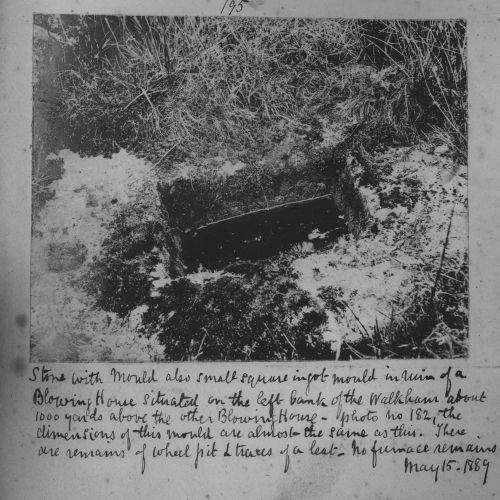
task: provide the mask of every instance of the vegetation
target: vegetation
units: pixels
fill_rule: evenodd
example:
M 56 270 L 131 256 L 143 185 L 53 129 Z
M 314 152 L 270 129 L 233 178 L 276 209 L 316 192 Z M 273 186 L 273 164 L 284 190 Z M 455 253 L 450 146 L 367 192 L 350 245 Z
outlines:
M 372 100 L 359 97 L 361 106 L 372 106 L 368 118 L 375 126 L 384 121 L 400 135 L 412 136 L 414 132 L 423 133 L 426 137 L 433 135 L 453 149 L 456 157 L 462 161 L 467 160 L 467 79 L 466 56 L 466 27 L 463 21 L 408 22 L 404 21 L 378 21 L 365 24 L 362 28 L 363 52 L 363 59 L 381 69 L 383 76 L 380 83 L 386 90 L 379 99 Z
M 109 235 L 103 243 L 102 256 L 93 262 L 82 285 L 85 289 L 96 297 L 96 305 L 105 310 L 114 312 L 123 317 L 148 299 L 151 291 L 151 280 L 149 275 L 161 259 L 159 249 L 163 246 L 164 229 L 159 219 L 152 216 L 146 205 L 138 202 L 126 206 L 113 221 L 109 228 Z
M 230 274 L 198 284 L 184 278 L 172 281 L 152 297 L 150 273 L 163 258 L 175 264 L 179 247 L 175 231 L 249 209 L 329 192 L 331 174 L 324 166 L 345 164 L 350 155 L 364 167 L 360 184 L 375 187 L 383 170 L 391 167 L 374 163 L 375 154 L 388 145 L 411 145 L 423 140 L 435 145 L 446 145 L 455 162 L 464 163 L 467 157 L 467 95 L 465 22 L 461 21 L 372 21 L 317 19 L 200 18 L 63 16 L 41 19 L 62 39 L 70 66 L 59 75 L 62 91 L 58 109 L 67 126 L 66 144 L 85 154 L 110 154 L 123 146 L 149 158 L 162 173 L 185 158 L 198 167 L 195 176 L 159 185 L 163 212 L 151 219 L 145 216 L 147 209 L 138 205 L 126 207 L 112 224 L 100 258 L 93 265 L 85 285 L 97 298 L 97 305 L 125 317 L 137 306 L 147 304 L 142 327 L 143 335 L 159 334 L 167 359 L 327 359 L 335 356 L 322 338 L 328 310 L 341 314 L 349 307 L 336 285 L 322 289 L 318 301 L 298 288 L 289 268 L 279 258 L 256 263 L 236 262 L 226 268 Z M 344 343 L 340 358 L 381 357 L 462 356 L 467 352 L 467 263 L 447 256 L 437 269 L 429 264 L 414 275 L 413 293 L 396 303 L 392 319 L 356 345 Z M 414 180 L 408 179 L 381 195 L 381 206 L 390 209 L 400 204 L 411 210 L 416 205 Z M 217 155 L 224 150 L 249 166 L 227 179 L 200 159 Z M 350 133 L 335 151 L 322 148 L 323 133 L 338 124 Z M 288 138 L 295 146 L 279 150 Z
M 467 95 L 465 22 L 461 21 L 432 21 L 428 22 L 229 18 L 99 17 L 61 16 L 59 20 L 61 34 L 66 39 L 74 66 L 61 75 L 64 90 L 61 111 L 71 130 L 71 140 L 82 151 L 108 153 L 124 145 L 160 159 L 163 152 L 175 147 L 174 154 L 205 153 L 221 142 L 237 149 L 248 148 L 260 151 L 289 130 L 314 136 L 320 128 L 318 117 L 360 121 L 363 125 L 359 139 L 365 147 L 373 147 L 381 142 L 412 141 L 421 135 L 434 136 L 447 141 L 458 157 L 465 160 L 467 143 L 466 106 Z
M 143 315 L 143 330 L 148 335 L 158 331 L 160 342 L 165 345 L 165 359 L 178 360 L 262 360 L 323 359 L 334 358 L 328 343 L 322 339 L 322 327 L 326 321 L 326 314 L 314 301 L 309 294 L 299 289 L 283 265 L 262 263 L 255 274 L 239 275 L 227 275 L 217 279 L 207 280 L 202 286 L 185 279 L 179 279 L 164 287 L 159 297 L 148 301 L 149 310 Z
M 366 335 L 360 342 L 354 344 L 344 343 L 345 350 L 343 356 L 356 359 L 363 358 L 460 358 L 468 355 L 468 264 L 467 260 L 446 259 L 440 274 L 433 266 L 426 266 L 414 279 L 413 294 L 402 299 L 393 312 L 387 326 L 381 327 L 375 324 L 374 335 L 370 336 Z

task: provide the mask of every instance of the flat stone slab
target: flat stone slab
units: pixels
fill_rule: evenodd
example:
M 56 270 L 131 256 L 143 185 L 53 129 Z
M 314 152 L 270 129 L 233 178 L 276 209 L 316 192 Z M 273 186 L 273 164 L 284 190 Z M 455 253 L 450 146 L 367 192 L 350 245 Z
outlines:
M 238 260 L 257 260 L 266 258 L 286 249 L 295 243 L 307 241 L 312 232 L 323 234 L 330 240 L 345 232 L 345 225 L 341 214 L 331 196 L 326 195 L 318 197 L 296 201 L 250 212 L 210 223 L 184 232 L 183 239 L 183 261 L 188 270 L 195 270 L 200 264 L 209 269 L 218 269 L 230 262 Z

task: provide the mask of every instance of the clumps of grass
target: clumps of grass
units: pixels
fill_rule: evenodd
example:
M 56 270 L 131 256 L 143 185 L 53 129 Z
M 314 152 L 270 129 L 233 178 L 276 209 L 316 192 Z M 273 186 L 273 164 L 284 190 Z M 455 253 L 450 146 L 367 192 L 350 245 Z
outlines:
M 456 253 L 450 256 L 446 256 L 454 213 L 454 207 L 451 212 L 447 231 L 441 253 L 439 264 L 435 266 L 428 262 L 423 265 L 419 273 L 413 273 L 410 288 L 412 292 L 400 299 L 397 310 L 393 309 L 389 322 L 382 326 L 376 323 L 371 334 L 363 327 L 366 335 L 356 346 L 346 343 L 348 357 L 354 357 L 399 358 L 462 358 L 468 356 L 468 254 Z
M 69 48 L 73 67 L 61 74 L 62 88 L 61 111 L 70 128 L 73 142 L 80 151 L 109 153 L 122 146 L 144 152 L 154 160 L 161 158 L 161 152 L 175 145 L 177 154 L 205 153 L 216 143 L 261 150 L 272 144 L 276 123 L 282 123 L 287 130 L 305 131 L 309 140 L 322 141 L 320 117 L 363 124 L 356 141 L 369 149 L 381 143 L 411 143 L 424 136 L 449 143 L 457 157 L 465 161 L 467 149 L 467 101 L 465 23 L 461 21 L 373 21 L 314 19 L 209 18 L 59 16 L 61 36 Z
M 61 158 L 46 158 L 43 168 L 33 168 L 31 183 L 32 193 L 33 215 L 38 214 L 45 204 L 54 196 L 55 192 L 51 184 L 55 181 L 61 178 L 64 168 L 64 160 Z
M 147 301 L 148 309 L 143 315 L 143 331 L 146 336 L 157 333 L 159 340 L 165 347 L 165 360 L 286 360 L 309 359 L 333 359 L 334 355 L 329 346 L 322 338 L 322 328 L 326 321 L 326 315 L 307 292 L 299 289 L 294 281 L 263 264 L 256 275 L 225 275 L 218 279 L 206 280 L 203 285 L 193 283 L 185 278 L 177 280 L 160 290 L 160 295 Z
M 109 235 L 103 243 L 101 254 L 95 259 L 86 275 L 82 280 L 81 285 L 96 298 L 96 305 L 104 310 L 114 312 L 123 318 L 135 308 L 143 303 L 149 295 L 151 290 L 151 281 L 150 274 L 161 260 L 161 253 L 164 237 L 163 226 L 148 212 L 147 207 L 136 202 L 123 208 L 109 226 Z
M 52 180 L 49 176 L 33 173 L 31 180 L 32 208 L 33 216 L 36 216 L 44 205 L 49 200 L 53 197 L 55 193 L 53 189 L 50 185 Z
M 285 120 L 293 127 L 300 126 L 300 116 L 333 105 L 338 97 L 338 63 L 353 57 L 355 49 L 348 37 L 350 22 L 335 20 L 302 20 L 292 19 L 127 17 L 123 18 L 105 18 L 101 21 L 103 42 L 95 47 L 74 45 L 78 65 L 61 75 L 63 87 L 62 110 L 75 132 L 73 138 L 80 141 L 80 148 L 109 150 L 122 143 L 132 148 L 152 139 L 167 145 L 177 144 L 186 151 L 206 151 L 215 141 L 240 146 L 266 143 L 269 139 L 266 133 L 274 121 Z M 90 29 L 77 18 L 69 18 L 65 21 L 75 30 L 87 33 Z M 107 19 L 114 21 L 105 26 Z
M 359 29 L 363 47 L 361 60 L 381 70 L 374 78 L 375 84 L 371 87 L 380 92 L 380 98 L 363 96 L 359 100 L 359 106 L 371 107 L 371 113 L 366 113 L 368 122 L 388 124 L 402 136 L 411 140 L 415 133 L 430 135 L 449 146 L 460 161 L 465 162 L 467 158 L 467 53 L 466 22 L 461 20 L 441 20 L 437 21 L 377 21 L 361 22 Z
M 466 256 L 465 259 L 449 258 L 442 262 L 441 272 L 433 266 L 427 265 L 413 279 L 412 288 L 413 292 L 400 303 L 396 304 L 390 317 L 384 325 L 375 324 L 371 336 L 367 335 L 357 343 L 345 343 L 342 355 L 346 359 L 359 358 L 462 358 L 468 356 L 468 264 Z

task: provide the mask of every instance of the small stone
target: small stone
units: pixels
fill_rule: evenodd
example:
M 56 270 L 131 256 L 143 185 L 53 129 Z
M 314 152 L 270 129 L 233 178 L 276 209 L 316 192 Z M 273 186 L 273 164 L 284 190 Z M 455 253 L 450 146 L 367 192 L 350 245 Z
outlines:
M 98 205 L 98 200 L 94 193 L 88 192 L 87 191 L 86 200 L 86 207 L 97 207 Z
M 437 146 L 434 150 L 434 154 L 441 155 L 443 155 L 449 152 L 449 147 L 445 145 L 439 145 L 441 146 Z
M 81 266 L 85 262 L 87 254 L 87 249 L 83 243 L 79 241 L 71 241 L 69 242 L 54 242 L 49 244 L 47 249 L 48 263 L 48 270 L 54 272 L 62 272 L 74 270 Z

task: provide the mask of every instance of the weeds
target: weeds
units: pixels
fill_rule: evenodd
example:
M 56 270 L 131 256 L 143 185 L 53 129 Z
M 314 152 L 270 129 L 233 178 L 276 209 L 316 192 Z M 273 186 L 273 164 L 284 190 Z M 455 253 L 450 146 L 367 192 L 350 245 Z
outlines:
M 455 258 L 446 258 L 438 269 L 428 265 L 414 279 L 412 286 L 413 293 L 396 305 L 386 325 L 374 324 L 373 335 L 367 335 L 357 343 L 344 345 L 343 356 L 347 358 L 458 358 L 466 356 L 468 352 L 468 264 L 466 257 L 460 262 Z
M 38 214 L 48 200 L 50 200 L 54 195 L 54 190 L 51 184 L 61 177 L 64 167 L 64 163 L 62 159 L 46 158 L 43 169 L 33 169 L 31 186 L 32 190 L 32 194 L 33 214 Z
M 448 139 L 461 160 L 466 157 L 466 52 L 465 23 L 458 21 L 420 22 L 230 18 L 101 17 L 85 18 L 62 16 L 60 24 L 75 61 L 73 68 L 60 75 L 64 90 L 60 108 L 72 131 L 71 138 L 80 149 L 109 153 L 123 144 L 157 157 L 145 145 L 149 143 L 161 144 L 164 151 L 176 143 L 180 151 L 204 153 L 216 143 L 260 150 L 269 142 L 273 125 L 280 121 L 290 130 L 304 129 L 319 116 L 355 121 L 364 124 L 357 140 L 368 147 L 387 141 L 411 142 L 424 133 Z
M 464 163 L 467 158 L 467 107 L 466 26 L 464 21 L 378 21 L 363 23 L 360 30 L 363 41 L 362 59 L 398 77 L 390 82 L 392 89 L 387 98 L 386 115 L 394 122 L 421 132 L 432 131 L 454 149 L 458 158 Z
M 349 47 L 339 48 L 345 42 L 348 23 L 336 21 L 314 21 L 286 20 L 195 18 L 135 18 L 122 18 L 103 30 L 103 47 L 112 48 L 112 54 L 97 56 L 85 46 L 76 56 L 78 63 L 75 68 L 61 75 L 64 91 L 62 102 L 63 112 L 75 129 L 73 138 L 92 149 L 109 150 L 117 144 L 138 145 L 150 140 L 160 141 L 164 144 L 181 144 L 185 151 L 202 151 L 215 142 L 243 145 L 266 142 L 264 131 L 271 123 L 281 119 L 300 124 L 300 116 L 336 101 L 336 71 L 333 61 L 346 56 Z M 75 29 L 87 30 L 74 18 L 67 21 Z
M 104 310 L 114 312 L 123 318 L 135 308 L 144 303 L 145 299 L 149 297 L 151 289 L 151 280 L 149 275 L 161 260 L 160 250 L 164 237 L 162 225 L 147 213 L 147 208 L 138 203 L 124 208 L 113 221 L 109 228 L 109 237 L 104 241 L 101 255 L 91 265 L 81 284 L 84 289 L 96 297 L 96 304 Z
M 326 320 L 326 313 L 316 305 L 308 293 L 298 289 L 296 283 L 286 277 L 273 273 L 272 268 L 261 266 L 258 276 L 224 276 L 215 280 L 208 280 L 201 286 L 183 278 L 175 281 L 161 290 L 159 298 L 151 298 L 148 302 L 148 310 L 143 316 L 143 332 L 148 336 L 157 332 L 160 341 L 165 347 L 165 358 L 172 360 L 269 360 L 314 359 L 333 359 L 333 354 L 329 345 L 322 338 L 322 328 Z

